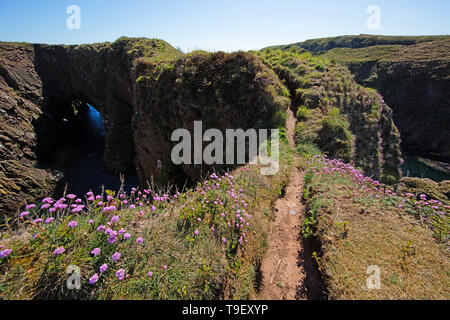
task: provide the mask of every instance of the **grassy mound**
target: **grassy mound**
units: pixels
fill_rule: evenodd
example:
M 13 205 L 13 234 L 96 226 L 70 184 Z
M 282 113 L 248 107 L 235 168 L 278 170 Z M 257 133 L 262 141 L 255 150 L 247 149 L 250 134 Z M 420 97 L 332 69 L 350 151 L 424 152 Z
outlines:
M 308 169 L 304 183 L 304 196 L 307 202 L 307 213 L 303 223 L 302 232 L 307 241 L 316 241 L 315 251 L 310 253 L 323 277 L 329 299 L 450 299 L 449 285 L 450 281 L 448 248 L 449 243 L 450 207 L 437 200 L 428 199 L 425 194 L 399 193 L 362 174 L 349 165 L 337 160 L 330 160 L 326 157 L 316 156 L 308 163 Z M 372 279 L 377 271 L 380 276 L 379 286 Z

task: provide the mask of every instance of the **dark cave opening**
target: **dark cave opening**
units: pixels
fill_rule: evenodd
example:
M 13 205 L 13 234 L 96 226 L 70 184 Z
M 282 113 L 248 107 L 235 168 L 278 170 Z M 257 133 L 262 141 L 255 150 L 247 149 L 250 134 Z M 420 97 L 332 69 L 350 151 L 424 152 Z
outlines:
M 49 118 L 51 125 L 47 126 L 47 132 L 41 140 L 45 140 L 44 146 L 39 151 L 40 163 L 54 171 L 58 181 L 53 197 L 60 197 L 64 191 L 81 196 L 91 190 L 98 195 L 103 189 L 108 190 L 118 191 L 122 183 L 120 175 L 112 174 L 106 170 L 104 158 L 106 137 L 107 133 L 99 109 L 88 103 L 75 99 L 70 104 L 70 108 L 63 108 L 63 113 L 53 113 Z M 128 192 L 131 188 L 139 185 L 138 178 L 135 171 L 123 173 L 124 183 L 124 190 Z

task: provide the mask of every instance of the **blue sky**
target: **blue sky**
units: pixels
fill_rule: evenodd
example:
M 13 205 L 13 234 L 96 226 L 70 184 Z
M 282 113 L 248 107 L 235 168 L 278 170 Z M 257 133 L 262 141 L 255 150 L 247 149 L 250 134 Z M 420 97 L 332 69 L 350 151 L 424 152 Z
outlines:
M 313 0 L 118 0 L 0 0 L 0 41 L 21 41 L 37 43 L 70 44 L 112 41 L 123 35 L 164 39 L 173 45 L 187 51 L 197 49 L 234 51 L 256 49 L 271 45 L 297 42 L 313 38 L 351 34 L 421 35 L 442 34 L 450 34 L 450 0 L 370 0 L 332 0 L 327 1 Z M 66 26 L 66 20 L 71 16 L 65 12 L 70 5 L 78 5 L 81 10 L 81 30 L 69 30 Z M 366 23 L 369 16 L 366 11 L 370 5 L 377 5 L 381 10 L 381 29 L 368 29 Z

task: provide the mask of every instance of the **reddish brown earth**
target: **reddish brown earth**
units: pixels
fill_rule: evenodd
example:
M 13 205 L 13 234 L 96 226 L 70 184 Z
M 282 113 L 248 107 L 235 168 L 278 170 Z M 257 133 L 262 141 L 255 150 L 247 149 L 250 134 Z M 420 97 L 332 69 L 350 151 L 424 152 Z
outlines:
M 294 165 L 292 169 L 290 181 L 286 189 L 284 196 L 276 201 L 274 209 L 274 219 L 270 225 L 268 241 L 269 243 L 267 253 L 261 264 L 261 271 L 262 279 L 258 294 L 253 298 L 267 300 L 286 300 L 307 299 L 305 283 L 306 277 L 303 258 L 304 253 L 302 242 L 299 236 L 301 229 L 301 220 L 304 209 L 301 200 L 304 173 Z M 289 110 L 287 124 L 288 137 L 291 147 L 295 147 L 294 138 L 295 126 L 296 120 L 291 110 Z

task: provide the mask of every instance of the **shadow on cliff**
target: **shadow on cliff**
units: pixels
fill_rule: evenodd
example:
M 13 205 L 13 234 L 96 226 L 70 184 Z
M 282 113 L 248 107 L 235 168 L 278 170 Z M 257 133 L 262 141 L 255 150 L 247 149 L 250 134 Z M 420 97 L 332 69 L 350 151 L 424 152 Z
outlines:
M 103 51 L 97 52 L 84 52 L 82 48 L 77 51 L 60 46 L 35 45 L 35 68 L 42 82 L 42 115 L 33 122 L 37 138 L 36 153 L 39 167 L 52 171 L 58 183 L 55 189 L 54 196 L 61 195 L 66 184 L 70 184 L 73 192 L 86 192 L 88 188 L 99 188 L 103 185 L 108 188 L 118 189 L 120 185 L 119 174 L 127 174 L 130 178 L 130 183 L 137 184 L 134 162 L 134 145 L 131 127 L 132 106 L 116 97 L 111 97 L 105 92 L 110 86 L 105 82 L 107 69 L 106 55 Z M 104 123 L 103 134 L 98 134 L 87 125 L 89 109 L 89 104 L 101 115 L 99 121 Z M 88 56 L 83 63 L 79 61 L 79 55 Z M 92 185 L 95 180 L 99 185 Z M 83 176 L 86 181 L 83 187 Z

